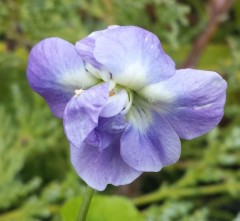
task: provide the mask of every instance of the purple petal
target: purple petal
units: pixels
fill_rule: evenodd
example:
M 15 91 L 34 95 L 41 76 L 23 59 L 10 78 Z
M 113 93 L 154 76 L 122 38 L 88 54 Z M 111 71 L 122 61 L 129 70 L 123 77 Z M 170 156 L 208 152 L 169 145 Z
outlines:
M 106 132 L 98 128 L 95 128 L 88 136 L 85 140 L 85 143 L 91 145 L 89 146 L 94 146 L 100 150 L 98 151 L 101 151 L 108 147 L 114 142 L 115 138 L 116 137 L 112 134 Z
M 102 63 L 101 65 L 98 61 L 97 62 L 93 55 L 93 51 L 95 46 L 95 39 L 102 34 L 119 26 L 115 25 L 112 25 L 114 26 L 110 26 L 106 29 L 98 31 L 93 32 L 89 35 L 76 43 L 76 47 L 77 51 L 79 54 L 83 59 L 85 61 L 91 64 L 95 67 L 99 69 L 102 67 Z
M 130 122 L 123 134 L 121 138 L 121 155 L 126 163 L 130 166 L 137 170 L 142 171 L 159 171 L 163 167 L 175 163 L 179 159 L 181 150 L 181 144 L 178 136 L 169 123 L 165 119 L 153 112 L 149 113 L 145 110 L 142 113 L 140 109 L 134 113 L 132 109 L 128 116 Z
M 99 115 L 103 107 L 107 103 L 109 92 L 109 84 L 105 83 L 98 86 L 93 87 L 83 92 L 79 95 L 74 96 L 67 105 L 65 110 L 63 119 L 64 121 L 64 128 L 67 138 L 71 144 L 77 147 L 81 147 L 82 143 L 87 137 L 92 130 L 97 127 L 98 123 Z
M 140 92 L 143 96 L 150 101 L 152 100 L 154 104 L 172 125 L 175 130 L 181 138 L 190 139 L 200 136 L 210 131 L 219 123 L 223 116 L 224 112 L 224 106 L 226 98 L 226 89 L 227 85 L 220 75 L 214 72 L 188 69 L 183 69 L 177 71 L 173 77 L 157 84 L 148 86 Z
M 88 185 L 97 190 L 101 191 L 105 189 L 108 184 L 112 184 L 116 186 L 128 184 L 135 180 L 139 176 L 141 175 L 141 172 L 137 171 L 130 167 L 123 161 L 119 152 L 119 137 L 113 144 L 104 150 L 100 151 L 95 146 L 91 146 L 86 144 L 79 148 L 71 146 L 71 160 L 74 167 L 78 174 Z
M 95 146 L 100 152 L 104 150 L 106 148 L 113 144 L 116 138 L 116 136 L 120 136 L 118 134 L 116 135 L 105 131 L 98 127 L 99 128 L 95 128 L 87 137 L 84 142 L 87 144 L 91 146 Z
M 31 88 L 45 98 L 46 101 L 50 107 L 54 115 L 61 118 L 63 116 L 63 112 L 68 102 L 74 94 L 74 89 L 87 88 L 92 86 L 97 83 L 97 79 L 85 71 L 83 63 L 81 57 L 77 54 L 73 45 L 66 41 L 62 39 L 58 38 L 49 38 L 42 41 L 35 46 L 33 48 L 30 53 L 27 70 L 27 77 Z
M 101 117 L 110 117 L 114 116 L 118 114 L 126 107 L 129 100 L 128 99 L 128 95 L 126 91 L 125 90 L 121 90 L 114 95 L 109 97 L 108 102 L 104 108 L 102 110 L 100 114 Z
M 105 66 L 112 74 L 114 80 L 118 83 L 134 90 L 141 88 L 151 83 L 155 83 L 168 78 L 174 74 L 175 70 L 175 65 L 169 56 L 164 53 L 159 40 L 155 35 L 141 28 L 130 26 L 126 26 L 124 27 L 119 27 L 103 33 L 95 39 L 95 46 L 93 54 L 97 61 Z
M 99 127 L 103 130 L 111 134 L 117 134 L 123 131 L 123 130 L 127 125 L 127 123 L 124 116 L 121 114 L 119 114 L 113 117 L 107 118 L 100 117 L 99 120 Z
M 106 148 L 110 145 L 115 141 L 116 137 L 119 137 L 119 134 L 123 131 L 127 124 L 124 118 L 121 114 L 119 114 L 113 117 L 107 118 L 99 117 L 98 127 L 93 130 L 88 136 L 85 141 L 87 143 L 90 145 L 95 146 L 101 151 Z

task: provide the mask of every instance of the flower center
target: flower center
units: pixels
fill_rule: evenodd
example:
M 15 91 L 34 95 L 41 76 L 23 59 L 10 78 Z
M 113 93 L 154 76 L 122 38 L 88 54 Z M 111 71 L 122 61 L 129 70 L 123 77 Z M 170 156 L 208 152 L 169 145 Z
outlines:
M 116 83 L 112 77 L 112 74 L 106 69 L 102 67 L 98 69 L 99 68 L 96 68 L 89 63 L 85 63 L 85 68 L 87 72 L 88 72 L 100 80 L 101 80 L 104 82 L 108 82 L 109 84 L 109 98 L 112 100 L 117 99 L 117 96 L 125 96 L 120 92 L 124 90 L 127 94 L 128 98 L 128 102 L 126 102 L 126 104 L 122 112 L 122 114 L 126 115 L 129 111 L 132 105 L 133 101 L 133 92 L 129 89 L 121 85 L 117 84 Z M 81 88 L 80 90 L 75 90 L 75 94 L 79 96 L 82 92 Z
M 129 99 L 129 101 L 127 105 L 123 111 L 122 113 L 125 115 L 128 113 L 132 105 L 133 99 L 133 92 L 132 92 L 129 90 L 127 90 L 128 95 Z

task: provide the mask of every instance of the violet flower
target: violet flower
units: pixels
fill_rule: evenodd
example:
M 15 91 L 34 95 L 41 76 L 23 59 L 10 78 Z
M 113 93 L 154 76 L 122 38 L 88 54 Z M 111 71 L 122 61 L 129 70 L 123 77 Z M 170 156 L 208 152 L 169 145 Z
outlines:
M 93 188 L 99 190 L 104 190 L 108 184 L 121 185 L 130 183 L 138 177 L 142 172 L 151 171 L 160 171 L 162 167 L 175 163 L 179 158 L 181 150 L 180 138 L 191 139 L 203 135 L 215 127 L 223 116 L 227 85 L 220 75 L 214 72 L 189 69 L 176 70 L 174 62 L 162 49 L 160 41 L 154 34 L 141 28 L 132 26 L 111 26 L 106 30 L 94 32 L 87 37 L 77 42 L 75 46 L 60 38 L 48 38 L 37 44 L 31 51 L 28 63 L 27 76 L 31 88 L 45 99 L 54 115 L 63 119 L 64 130 L 71 147 L 71 161 L 80 177 Z

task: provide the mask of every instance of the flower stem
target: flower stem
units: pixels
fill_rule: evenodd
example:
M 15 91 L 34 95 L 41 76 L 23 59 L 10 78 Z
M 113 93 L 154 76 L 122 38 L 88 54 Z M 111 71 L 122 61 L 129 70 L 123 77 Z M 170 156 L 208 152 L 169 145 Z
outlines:
M 85 221 L 91 201 L 93 195 L 95 190 L 88 186 L 87 187 L 84 194 L 80 209 L 78 217 L 78 221 Z

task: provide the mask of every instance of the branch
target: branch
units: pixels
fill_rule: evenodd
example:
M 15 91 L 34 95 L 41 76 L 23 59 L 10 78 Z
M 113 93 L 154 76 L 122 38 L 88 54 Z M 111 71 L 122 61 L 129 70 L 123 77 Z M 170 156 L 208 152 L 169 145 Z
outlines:
M 210 18 L 208 23 L 205 29 L 201 32 L 199 36 L 195 41 L 193 45 L 192 49 L 188 57 L 182 67 L 183 68 L 191 67 L 195 67 L 196 66 L 203 51 L 210 41 L 214 34 L 216 32 L 219 25 L 223 20 L 222 19 L 224 15 L 228 13 L 228 12 L 234 4 L 235 0 L 209 0 L 208 7 L 209 5 Z
M 198 187 L 186 187 L 182 188 L 176 187 L 178 186 L 167 188 L 169 187 L 164 187 L 157 191 L 137 198 L 133 199 L 134 204 L 138 206 L 149 204 L 151 203 L 160 201 L 168 198 L 173 199 L 183 198 L 186 197 L 203 196 L 207 196 L 219 194 L 224 193 L 229 193 L 227 192 L 233 193 L 240 192 L 240 183 L 238 182 L 233 182 L 231 183 L 225 183 L 213 185 Z

